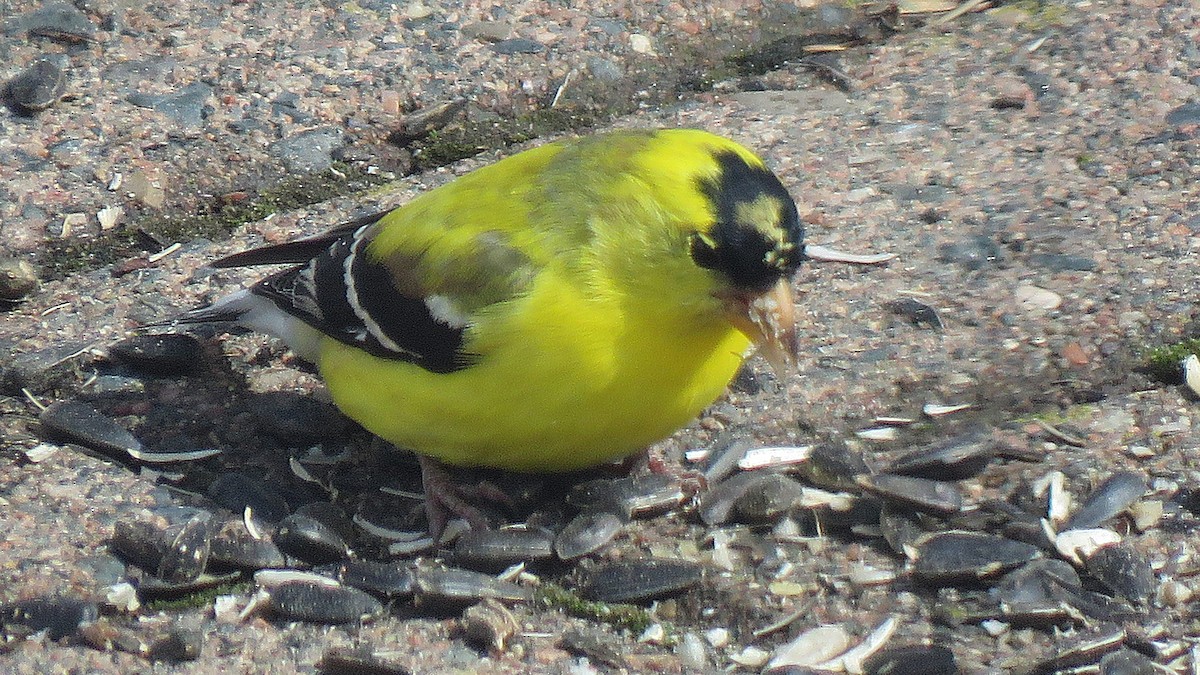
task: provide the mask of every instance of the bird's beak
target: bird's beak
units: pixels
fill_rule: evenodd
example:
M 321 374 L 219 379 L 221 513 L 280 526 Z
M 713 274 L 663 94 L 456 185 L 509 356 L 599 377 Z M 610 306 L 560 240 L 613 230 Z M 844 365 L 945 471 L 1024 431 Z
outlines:
M 795 307 L 790 279 L 784 278 L 769 290 L 757 295 L 734 295 L 726 299 L 727 314 L 732 325 L 750 339 L 771 366 L 777 377 L 781 379 L 790 373 L 796 362 L 798 348 L 795 324 Z

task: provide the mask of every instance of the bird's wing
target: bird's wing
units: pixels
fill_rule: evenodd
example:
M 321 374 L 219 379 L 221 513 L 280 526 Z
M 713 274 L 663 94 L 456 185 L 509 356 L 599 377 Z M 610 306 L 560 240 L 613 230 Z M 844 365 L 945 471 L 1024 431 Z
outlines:
M 465 368 L 478 356 L 466 350 L 467 334 L 477 310 L 509 299 L 522 291 L 531 277 L 527 258 L 509 244 L 507 235 L 498 231 L 476 232 L 458 242 L 453 251 L 391 246 L 385 254 L 374 249 L 372 243 L 385 227 L 404 227 L 391 214 L 377 214 L 373 220 L 362 219 L 319 237 L 251 250 L 219 261 L 225 267 L 298 261 L 297 256 L 308 254 L 307 262 L 265 277 L 249 289 L 250 294 L 268 300 L 276 309 L 295 317 L 328 336 L 382 358 L 410 362 L 432 372 L 447 373 Z
M 298 266 L 266 277 L 248 290 L 251 295 L 269 300 L 274 307 L 335 339 L 379 357 L 410 362 L 432 372 L 447 373 L 463 369 L 482 355 L 471 352 L 471 332 L 481 312 L 524 294 L 556 247 L 546 241 L 531 209 L 540 199 L 540 177 L 559 147 L 546 145 L 474 172 L 391 211 L 358 219 L 317 237 L 248 251 L 219 260 L 220 267 L 299 262 Z

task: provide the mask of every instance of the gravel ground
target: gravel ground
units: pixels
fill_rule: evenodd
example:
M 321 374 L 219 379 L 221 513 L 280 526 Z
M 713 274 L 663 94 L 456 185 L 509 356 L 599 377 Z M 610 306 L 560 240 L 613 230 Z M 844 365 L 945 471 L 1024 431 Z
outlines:
M 779 383 L 755 360 L 727 397 L 654 452 L 668 458 L 733 437 L 757 445 L 844 444 L 876 468 L 906 451 L 980 430 L 1005 456 L 958 484 L 970 506 L 1029 500 L 1029 488 L 1058 470 L 1077 501 L 1119 470 L 1137 471 L 1149 484 L 1134 513 L 1109 524 L 1153 571 L 1153 589 L 1134 615 L 1119 621 L 1127 645 L 1178 672 L 1195 672 L 1197 570 L 1195 482 L 1200 476 L 1193 395 L 1139 371 L 1146 349 L 1197 335 L 1195 247 L 1200 240 L 1200 11 L 1194 2 L 1087 2 L 1008 5 L 850 49 L 837 62 L 853 86 L 845 93 L 807 65 L 724 79 L 667 107 L 660 96 L 614 126 L 695 126 L 731 136 L 758 150 L 797 198 L 813 244 L 897 256 L 881 266 L 813 261 L 798 276 L 802 355 L 798 375 Z M 678 44 L 759 44 L 765 20 L 794 14 L 827 31 L 857 18 L 838 6 L 797 9 L 732 2 L 610 3 L 360 3 L 292 6 L 248 2 L 147 5 L 82 2 L 74 42 L 28 35 L 36 3 L 0 2 L 2 77 L 12 78 L 46 52 L 68 55 L 66 98 L 35 115 L 0 113 L 0 246 L 12 255 L 34 254 L 52 242 L 100 236 L 99 209 L 121 206 L 118 231 L 301 171 L 325 172 L 343 143 L 384 136 L 404 112 L 466 97 L 476 116 L 513 114 L 546 106 L 572 70 L 583 80 L 654 91 L 657 64 L 692 58 Z M 203 268 L 205 261 L 247 246 L 318 231 L 368 210 L 395 205 L 501 155 L 489 153 L 366 192 L 276 214 L 214 242 L 191 238 L 170 255 L 118 276 L 107 266 L 47 282 L 0 321 L 5 394 L 0 397 L 0 547 L 0 602 L 52 595 L 95 599 L 127 572 L 106 546 L 117 521 L 203 500 L 193 496 L 230 471 L 260 477 L 293 505 L 329 496 L 291 475 L 286 459 L 316 445 L 333 454 L 353 447 L 354 460 L 331 476 L 339 504 L 353 513 L 405 510 L 373 492 L 378 485 L 413 486 L 412 464 L 383 452 L 329 409 L 317 378 L 296 369 L 279 346 L 258 336 L 202 336 L 203 361 L 188 376 L 141 377 L 91 357 L 136 328 L 235 289 L 251 276 Z M 1076 637 L 1106 630 L 1111 621 L 1059 621 L 1059 626 L 946 622 L 940 613 L 978 597 L 979 589 L 920 582 L 870 528 L 814 527 L 806 510 L 765 526 L 720 528 L 741 543 L 718 556 L 709 531 L 687 506 L 631 524 L 593 561 L 537 570 L 569 586 L 602 562 L 649 556 L 702 560 L 707 573 L 699 587 L 653 607 L 684 648 L 535 605 L 518 605 L 516 647 L 491 653 L 463 638 L 459 613 L 397 607 L 391 616 L 359 627 L 215 617 L 211 606 L 108 618 L 142 635 L 168 630 L 198 633 L 198 660 L 152 662 L 124 651 L 92 649 L 75 640 L 26 639 L 2 648 L 0 669 L 9 672 L 308 672 L 331 647 L 364 647 L 415 673 L 759 671 L 754 648 L 769 653 L 809 628 L 837 624 L 856 642 L 891 616 L 897 624 L 886 646 L 946 646 L 965 673 L 1032 672 Z M 21 384 L 38 400 L 82 399 L 129 428 L 149 450 L 222 448 L 222 457 L 163 472 L 127 466 L 68 445 L 34 462 L 27 452 L 39 443 L 35 408 L 18 392 Z M 889 441 L 862 438 L 882 417 L 914 418 Z M 568 629 L 599 631 L 600 649 L 569 648 L 559 638 Z M 971 405 L 935 419 L 921 414 L 926 404 Z M 554 484 L 540 486 L 536 509 L 554 511 Z M 892 583 L 866 583 L 867 570 L 893 575 Z M 794 621 L 762 636 L 754 632 L 793 614 Z

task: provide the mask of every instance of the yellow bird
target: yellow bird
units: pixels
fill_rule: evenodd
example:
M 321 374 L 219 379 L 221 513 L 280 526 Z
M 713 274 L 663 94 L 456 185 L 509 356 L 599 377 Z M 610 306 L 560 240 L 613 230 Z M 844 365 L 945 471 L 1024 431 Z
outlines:
M 775 175 L 752 152 L 734 142 L 701 130 L 622 130 L 548 144 L 480 168 L 388 212 L 360 219 L 317 237 L 243 252 L 212 263 L 217 267 L 288 263 L 293 266 L 183 318 L 186 322 L 229 321 L 282 338 L 301 357 L 316 364 L 338 408 L 374 434 L 421 457 L 430 527 L 439 532 L 448 508 L 480 523 L 462 499 L 447 491 L 439 463 L 527 472 L 559 472 L 585 468 L 630 455 L 685 425 L 722 393 L 753 344 L 780 370 L 794 359 L 795 341 L 791 279 L 803 259 L 803 230 L 794 201 Z

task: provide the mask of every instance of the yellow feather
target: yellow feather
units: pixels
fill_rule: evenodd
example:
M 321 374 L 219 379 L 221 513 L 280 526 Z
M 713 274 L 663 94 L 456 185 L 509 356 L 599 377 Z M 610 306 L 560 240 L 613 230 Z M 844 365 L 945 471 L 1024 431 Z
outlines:
M 529 294 L 501 316 L 491 317 L 478 331 L 488 335 L 473 343 L 488 354 L 480 363 L 450 374 L 434 374 L 407 363 L 379 359 L 339 342 L 326 338 L 321 355 L 321 370 L 337 406 L 373 433 L 402 447 L 413 448 L 453 465 L 496 467 L 520 471 L 562 471 L 578 469 L 622 457 L 664 437 L 690 421 L 720 394 L 740 363 L 750 340 L 727 325 L 680 316 L 650 316 L 639 303 L 583 297 L 555 275 L 544 274 Z
M 618 132 L 536 148 L 482 168 L 394 210 L 379 221 L 366 253 L 389 268 L 400 290 L 443 297 L 447 313 L 459 309 L 467 320 L 464 351 L 475 356 L 470 365 L 448 373 L 434 373 L 408 362 L 377 357 L 330 337 L 321 337 L 317 364 L 338 407 L 383 439 L 451 464 L 528 471 L 563 471 L 583 468 L 628 455 L 684 426 L 722 393 L 750 346 L 750 339 L 731 324 L 722 303 L 731 281 L 697 264 L 690 254 L 691 237 L 713 229 L 717 210 L 703 186 L 722 177 L 717 155 L 732 155 L 758 170 L 763 163 L 741 145 L 698 130 Z M 779 218 L 778 200 L 774 212 L 761 203 L 743 208 L 743 216 Z

